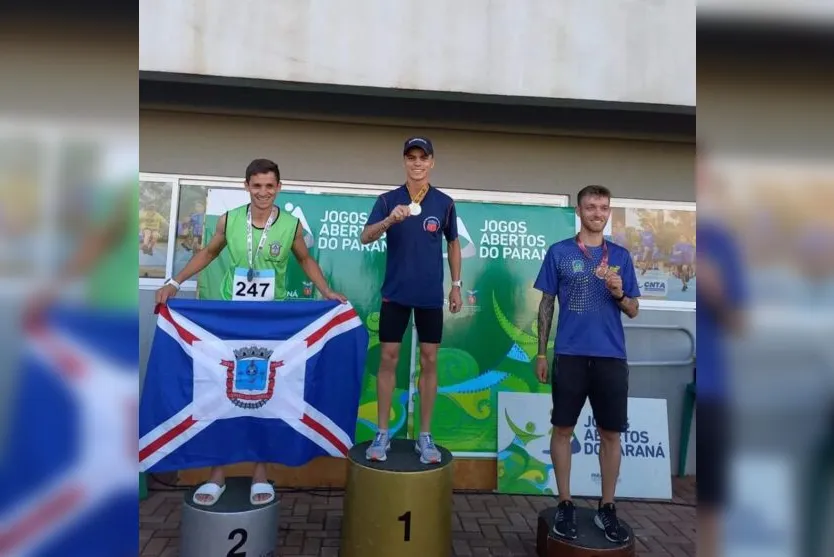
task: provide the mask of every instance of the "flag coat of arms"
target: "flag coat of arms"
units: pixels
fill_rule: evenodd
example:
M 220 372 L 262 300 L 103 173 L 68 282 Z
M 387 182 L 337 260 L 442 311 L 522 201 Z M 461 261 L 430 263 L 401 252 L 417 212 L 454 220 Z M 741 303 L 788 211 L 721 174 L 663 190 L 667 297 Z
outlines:
M 345 457 L 353 444 L 369 334 L 352 305 L 329 301 L 253 302 L 174 299 L 160 307 L 141 398 L 139 456 L 140 470 L 151 472 L 224 465 L 241 462 L 266 462 L 297 466 L 323 455 Z

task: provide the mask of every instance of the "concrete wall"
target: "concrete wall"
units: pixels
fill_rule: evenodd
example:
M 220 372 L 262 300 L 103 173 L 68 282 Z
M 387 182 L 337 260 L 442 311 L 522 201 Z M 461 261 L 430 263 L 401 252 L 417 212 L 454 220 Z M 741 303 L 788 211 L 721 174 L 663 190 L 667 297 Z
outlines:
M 323 84 L 444 92 L 685 105 L 695 106 L 695 0 L 667 0 L 602 2 L 598 0 L 490 0 L 425 0 L 421 2 L 392 2 L 388 0 L 358 0 L 348 3 L 325 0 L 250 0 L 241 3 L 222 0 L 143 0 L 140 4 L 140 70 Z
M 524 192 L 574 194 L 584 185 L 597 182 L 609 186 L 617 197 L 645 198 L 673 201 L 694 201 L 693 145 L 647 141 L 617 140 L 420 128 L 416 127 L 349 124 L 280 119 L 183 113 L 143 110 L 140 116 L 140 167 L 142 171 L 238 177 L 242 175 L 247 164 L 254 157 L 263 156 L 277 161 L 285 179 L 386 184 L 400 183 L 403 178 L 401 147 L 407 136 L 416 133 L 427 133 L 434 143 L 437 162 L 431 179 L 441 187 Z

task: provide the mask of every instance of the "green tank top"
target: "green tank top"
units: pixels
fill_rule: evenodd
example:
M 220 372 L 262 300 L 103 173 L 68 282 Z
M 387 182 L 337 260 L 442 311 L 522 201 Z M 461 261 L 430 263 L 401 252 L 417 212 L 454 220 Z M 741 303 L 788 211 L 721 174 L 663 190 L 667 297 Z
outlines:
M 256 254 L 253 267 L 255 271 L 274 272 L 274 300 L 285 300 L 287 296 L 286 279 L 288 262 L 291 255 L 291 248 L 296 235 L 298 219 L 287 212 L 279 210 L 278 216 L 271 226 L 261 251 L 256 251 L 264 230 L 252 227 L 252 249 Z M 226 220 L 225 235 L 231 264 L 224 274 L 221 291 L 221 298 L 225 300 L 240 299 L 248 299 L 247 294 L 253 295 L 253 299 L 263 299 L 257 297 L 260 291 L 257 278 L 254 286 L 245 279 L 249 267 L 247 234 L 247 204 L 229 211 Z

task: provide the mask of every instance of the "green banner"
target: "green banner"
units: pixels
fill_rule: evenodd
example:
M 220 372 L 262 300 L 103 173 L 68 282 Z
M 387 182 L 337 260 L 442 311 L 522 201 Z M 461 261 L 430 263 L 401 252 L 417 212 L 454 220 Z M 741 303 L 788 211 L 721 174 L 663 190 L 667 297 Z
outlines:
M 438 357 L 438 392 L 432 426 L 437 442 L 456 452 L 496 453 L 497 393 L 501 391 L 524 392 L 549 392 L 549 387 L 538 385 L 531 363 L 537 349 L 535 320 L 540 295 L 532 287 L 548 245 L 573 235 L 574 217 L 570 208 L 463 201 L 457 202 L 459 231 L 463 255 L 463 309 L 457 314 L 446 313 L 443 342 Z M 348 297 L 369 329 L 370 341 L 356 434 L 357 443 L 372 438 L 376 428 L 376 379 L 380 356 L 378 335 L 380 288 L 385 274 L 386 236 L 371 245 L 361 246 L 359 236 L 376 196 L 316 194 L 281 192 L 278 205 L 301 220 L 306 242 L 332 287 Z M 419 375 L 419 357 L 412 353 L 413 330 L 410 326 L 404 339 L 397 372 L 397 383 L 391 415 L 391 432 L 397 437 L 413 437 L 419 428 L 419 399 L 414 391 Z M 242 190 L 212 190 L 208 191 L 205 242 L 210 239 L 218 216 L 226 210 L 247 202 L 249 196 Z M 202 298 L 217 298 L 222 272 L 229 265 L 227 253 L 223 253 L 199 277 L 198 295 Z M 316 297 L 313 286 L 293 259 L 288 270 L 288 291 L 291 299 L 308 299 Z M 446 286 L 447 293 L 450 279 L 447 267 Z

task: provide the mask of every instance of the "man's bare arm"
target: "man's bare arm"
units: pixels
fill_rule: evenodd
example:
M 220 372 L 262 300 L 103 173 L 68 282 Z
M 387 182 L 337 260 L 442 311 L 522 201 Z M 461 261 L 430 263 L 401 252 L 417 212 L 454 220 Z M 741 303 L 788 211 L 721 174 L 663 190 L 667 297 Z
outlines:
M 452 281 L 461 280 L 461 267 L 462 259 L 461 248 L 459 240 L 456 239 L 448 243 L 448 247 L 447 251 L 448 255 L 448 262 Z
M 631 298 L 627 296 L 617 303 L 619 307 L 628 317 L 633 319 L 638 315 L 639 311 L 639 300 L 636 298 Z
M 191 258 L 186 265 L 174 278 L 180 284 L 186 281 L 193 276 L 201 271 L 217 258 L 226 246 L 225 230 L 226 226 L 226 215 L 224 214 L 218 219 L 214 235 L 206 247 Z
M 369 244 L 379 239 L 387 230 L 391 224 L 390 216 L 386 218 L 379 222 L 371 225 L 366 225 L 361 233 L 360 240 L 362 244 Z
M 550 335 L 555 307 L 555 296 L 543 292 L 538 311 L 538 355 L 547 355 L 547 347 Z
M 295 257 L 305 274 L 314 284 L 319 291 L 326 297 L 330 291 L 329 286 L 317 261 L 311 256 L 303 238 L 303 233 L 299 222 L 296 229 L 296 234 L 291 248 Z

